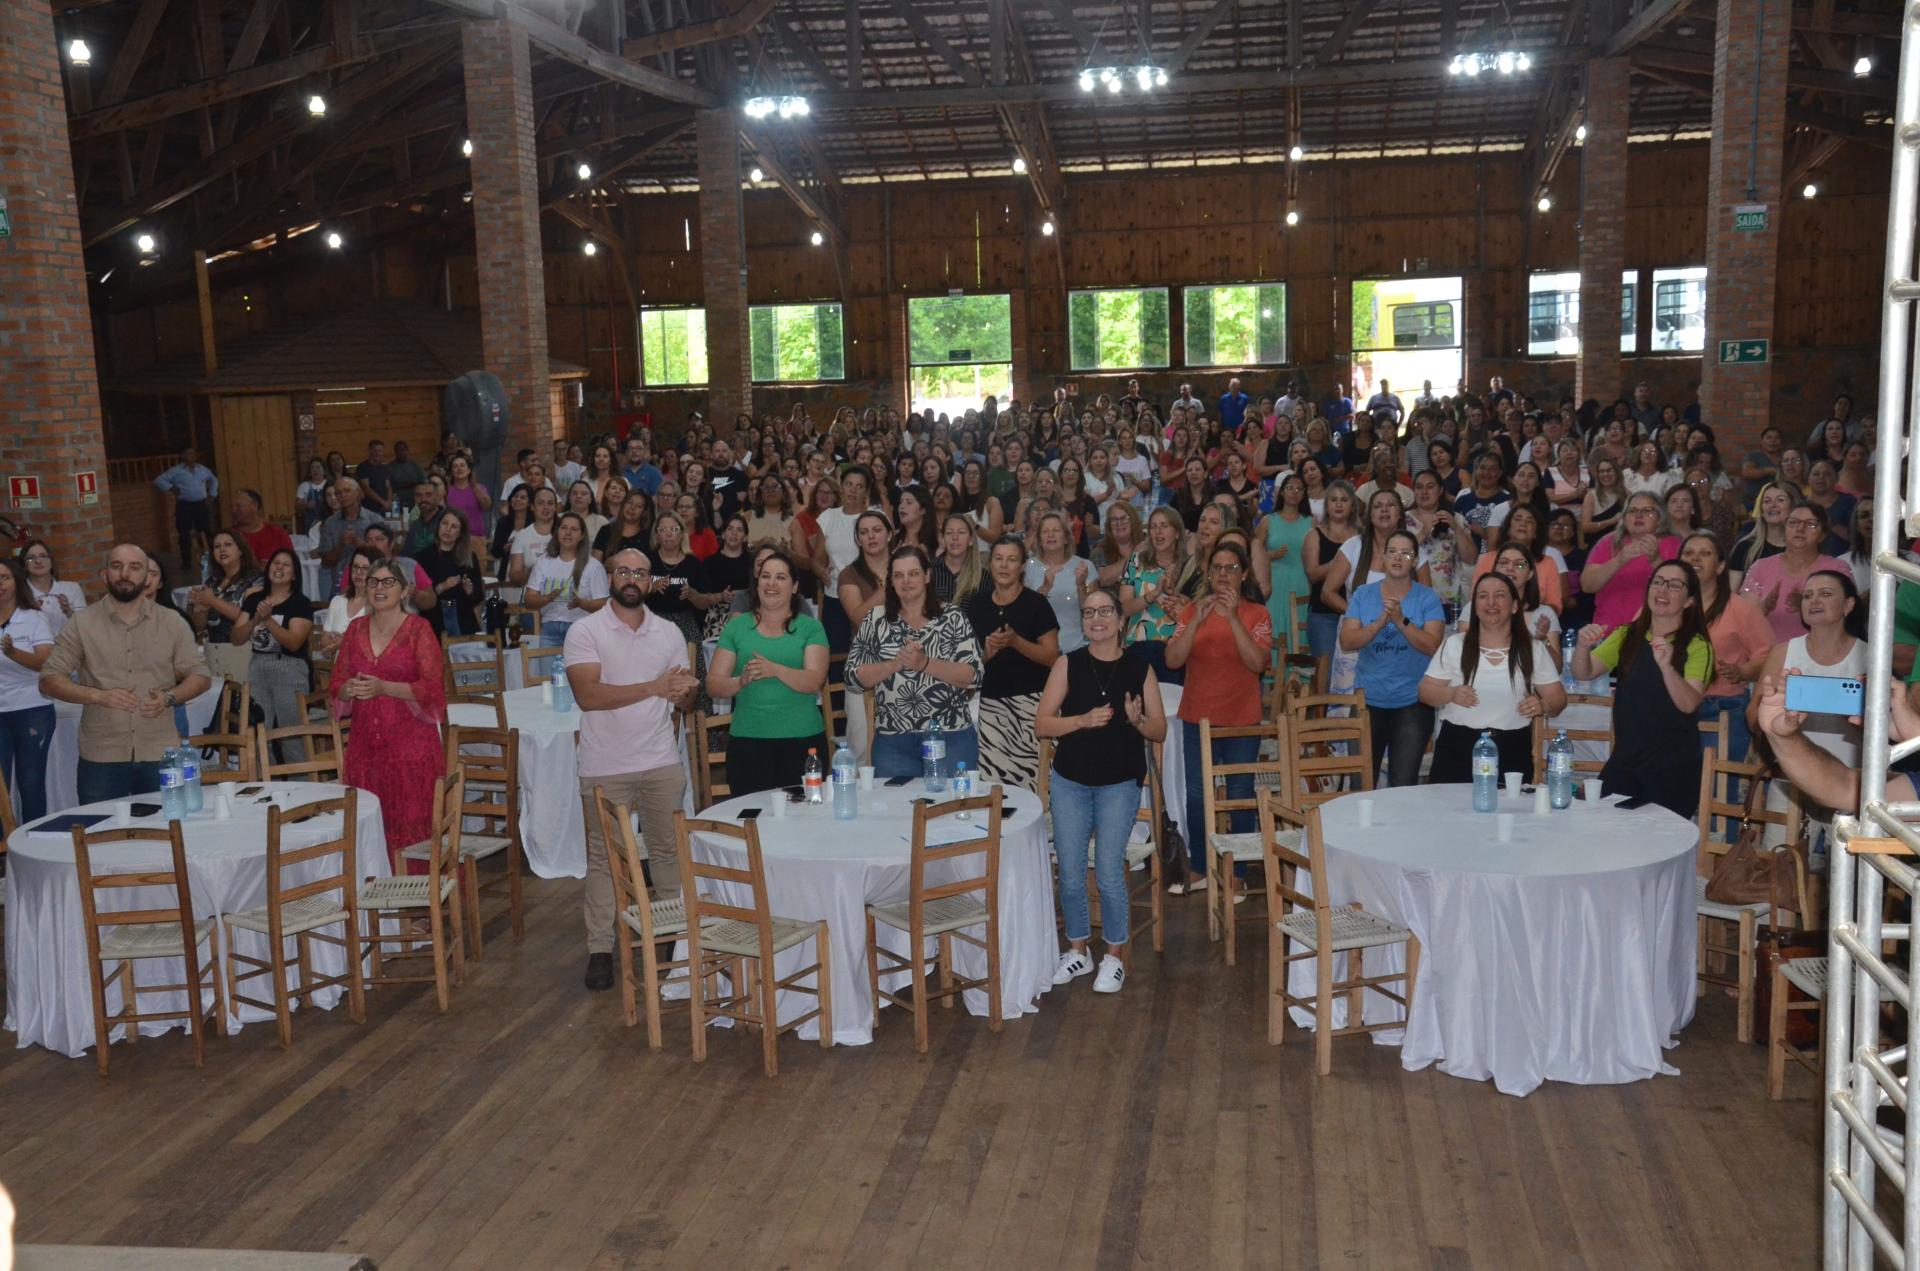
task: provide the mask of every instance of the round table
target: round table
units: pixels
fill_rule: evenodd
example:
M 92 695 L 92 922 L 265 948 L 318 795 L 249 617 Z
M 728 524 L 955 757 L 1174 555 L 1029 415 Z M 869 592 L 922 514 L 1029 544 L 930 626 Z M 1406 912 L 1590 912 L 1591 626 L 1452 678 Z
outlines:
M 37 1044 L 77 1059 L 95 1044 L 90 977 L 77 874 L 70 834 L 41 833 L 23 825 L 9 839 L 6 904 L 7 1027 L 16 1033 L 18 1046 Z M 210 793 L 206 810 L 182 823 L 194 912 L 202 919 L 266 904 L 266 809 L 263 803 L 238 799 L 231 820 L 216 820 Z M 358 804 L 357 878 L 390 874 L 381 807 L 377 797 L 362 790 Z M 95 854 L 96 870 L 168 868 L 169 850 L 163 842 L 111 846 Z M 283 810 L 339 795 L 340 786 L 319 783 L 273 782 L 264 789 Z M 338 819 L 330 816 L 288 832 L 283 846 L 308 846 L 339 833 Z M 183 960 L 143 960 L 137 973 L 142 983 L 182 983 Z M 141 888 L 115 894 L 117 907 L 172 905 L 171 888 Z M 314 942 L 315 967 L 323 975 L 344 971 L 344 953 L 329 944 Z M 143 1009 L 184 1009 L 185 995 L 179 993 L 142 997 Z M 266 956 L 265 936 L 240 931 L 241 949 L 251 956 Z M 245 1006 L 229 1020 L 234 1025 L 273 1018 L 272 1012 Z M 144 1023 L 142 1036 L 186 1026 L 183 1020 Z M 315 1003 L 330 1010 L 342 994 L 337 988 L 316 992 Z M 325 872 L 310 866 L 289 868 L 288 879 L 296 882 Z M 112 814 L 115 804 L 107 802 L 74 810 Z M 163 826 L 158 816 L 128 822 L 139 827 Z M 109 1010 L 119 1009 L 118 987 L 109 990 Z M 250 996 L 265 996 L 266 986 L 257 983 L 248 990 Z M 224 968 L 224 949 L 215 954 Z
M 50 745 L 46 778 L 47 809 L 51 813 L 71 809 L 77 802 L 77 774 L 79 755 L 79 724 L 83 708 L 75 703 L 55 702 L 56 724 Z M 205 732 L 210 722 L 224 681 L 216 675 L 208 690 L 183 704 L 190 730 L 194 734 Z M 16 818 L 20 813 L 19 792 L 13 790 L 12 798 Z
M 779 917 L 830 923 L 834 1041 L 840 1045 L 865 1045 L 873 1039 L 873 1000 L 867 976 L 866 905 L 907 897 L 910 885 L 911 800 L 926 793 L 917 779 L 901 787 L 877 786 L 860 792 L 860 817 L 852 823 L 836 820 L 829 805 L 790 804 L 786 817 L 772 816 L 769 792 L 732 798 L 700 813 L 709 819 L 734 820 L 748 807 L 768 809 L 758 818 L 770 910 Z M 1003 818 L 998 895 L 1002 1015 L 1009 1020 L 1037 1010 L 1037 999 L 1050 988 L 1059 950 L 1046 829 L 1038 796 L 1017 787 L 1003 791 L 1013 813 Z M 745 867 L 745 856 L 731 841 L 696 834 L 692 848 L 704 861 Z M 984 952 L 955 942 L 956 971 L 966 976 L 984 973 Z M 777 956 L 777 973 L 783 978 L 813 960 L 810 943 Z M 782 992 L 776 1006 L 783 1022 L 813 1008 L 812 996 Z M 905 955 L 909 945 L 903 932 L 880 925 L 883 947 Z M 963 995 L 970 1013 L 987 1014 L 986 993 L 977 989 Z M 719 897 L 733 903 L 747 900 L 729 884 Z M 803 1024 L 800 1035 L 818 1040 L 818 1023 Z
M 1531 795 L 1500 799 L 1500 811 L 1516 813 L 1512 842 L 1496 842 L 1494 816 L 1473 813 L 1468 785 L 1429 785 L 1345 795 L 1322 807 L 1328 886 L 1334 904 L 1358 902 L 1368 911 L 1412 929 L 1423 945 L 1412 1019 L 1405 1031 L 1376 1034 L 1380 1042 L 1399 1042 L 1408 1071 L 1435 1065 L 1450 1075 L 1493 1082 L 1503 1094 L 1526 1095 L 1545 1080 L 1611 1085 L 1675 1072 L 1662 1058 L 1695 1007 L 1695 825 L 1656 805 L 1624 811 L 1615 797 L 1537 818 Z M 1403 968 L 1403 948 L 1368 950 L 1369 975 Z M 1291 992 L 1312 998 L 1314 961 L 1304 958 L 1290 968 Z M 1399 1006 L 1368 993 L 1367 1022 L 1398 1018 Z M 1361 798 L 1373 799 L 1373 825 L 1360 828 L 1357 807 Z M 1344 1004 L 1336 1003 L 1335 1026 L 1344 1023 Z

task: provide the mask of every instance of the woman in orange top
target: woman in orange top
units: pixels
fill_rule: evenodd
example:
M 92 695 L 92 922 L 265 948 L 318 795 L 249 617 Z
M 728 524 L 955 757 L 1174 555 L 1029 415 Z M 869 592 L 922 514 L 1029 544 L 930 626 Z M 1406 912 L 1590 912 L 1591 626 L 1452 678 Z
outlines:
M 1565 562 L 1556 548 L 1549 553 L 1546 538 L 1546 526 L 1541 524 L 1535 510 L 1528 506 L 1514 506 L 1503 529 L 1502 545 L 1515 544 L 1525 546 L 1533 562 L 1541 603 L 1558 614 L 1564 610 L 1564 589 L 1561 574 Z M 1495 552 L 1482 552 L 1475 566 L 1473 577 L 1477 580 L 1491 571 L 1495 562 Z
M 1261 676 L 1267 666 L 1273 639 L 1269 614 L 1255 587 L 1248 551 L 1237 539 L 1221 539 L 1207 556 L 1207 588 L 1183 611 L 1165 653 L 1168 667 L 1186 671 L 1179 711 L 1186 781 L 1186 822 L 1190 881 L 1169 889 L 1177 893 L 1204 890 L 1207 876 L 1207 828 L 1205 821 L 1199 723 L 1204 720 L 1220 726 L 1252 725 L 1261 722 Z M 1221 763 L 1249 763 L 1258 758 L 1258 738 L 1215 739 L 1213 759 Z M 1226 779 L 1229 798 L 1251 798 L 1253 785 L 1251 774 Z M 1255 830 L 1253 812 L 1233 812 L 1233 831 Z

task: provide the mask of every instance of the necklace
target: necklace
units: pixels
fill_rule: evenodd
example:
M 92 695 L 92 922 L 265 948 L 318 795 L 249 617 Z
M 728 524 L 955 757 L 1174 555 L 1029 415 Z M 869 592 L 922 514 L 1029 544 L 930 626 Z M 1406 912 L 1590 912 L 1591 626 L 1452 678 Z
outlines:
M 1121 659 L 1114 658 L 1111 671 L 1102 676 L 1100 669 L 1103 661 L 1089 651 L 1088 662 L 1103 704 L 1110 703 L 1110 692 L 1112 684 L 1118 673 Z

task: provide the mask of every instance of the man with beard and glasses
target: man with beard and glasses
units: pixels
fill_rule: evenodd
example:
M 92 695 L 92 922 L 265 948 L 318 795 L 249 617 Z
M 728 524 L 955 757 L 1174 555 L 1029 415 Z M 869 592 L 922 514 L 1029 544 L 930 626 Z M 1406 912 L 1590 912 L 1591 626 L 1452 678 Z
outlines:
M 659 897 L 678 895 L 680 886 L 673 814 L 681 806 L 686 780 L 673 731 L 673 708 L 690 705 L 698 688 L 680 626 L 644 608 L 652 577 L 648 556 L 630 547 L 605 560 L 611 588 L 609 603 L 572 626 L 564 643 L 564 667 L 582 717 L 577 755 L 580 791 L 586 810 L 587 870 L 583 903 L 589 956 L 584 985 L 595 992 L 612 988 L 616 906 L 605 843 L 594 805 L 595 789 L 603 789 L 609 800 L 639 812 L 650 879 Z
M 122 543 L 111 550 L 104 575 L 107 586 L 106 602 L 79 610 L 63 626 L 41 674 L 40 688 L 44 697 L 81 704 L 77 792 L 81 805 L 157 791 L 164 751 L 179 744 L 173 709 L 209 688 L 210 674 L 186 619 L 145 597 L 150 559 L 142 547 Z

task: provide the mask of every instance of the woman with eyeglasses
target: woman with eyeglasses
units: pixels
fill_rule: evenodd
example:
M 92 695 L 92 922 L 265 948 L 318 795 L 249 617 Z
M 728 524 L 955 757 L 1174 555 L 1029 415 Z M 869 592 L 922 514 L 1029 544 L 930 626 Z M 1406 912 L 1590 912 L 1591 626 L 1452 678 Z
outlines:
M 1594 622 L 1609 631 L 1631 622 L 1642 607 L 1646 584 L 1658 562 L 1678 556 L 1679 540 L 1663 533 L 1660 497 L 1644 491 L 1630 495 L 1618 529 L 1594 543 L 1581 576 L 1582 588 L 1594 596 Z
M 854 637 L 845 666 L 850 690 L 870 694 L 877 724 L 872 747 L 872 764 L 878 777 L 919 776 L 922 772 L 921 744 L 931 729 L 941 732 L 949 772 L 958 764 L 979 766 L 978 734 L 973 724 L 970 700 L 985 668 L 970 623 L 959 609 L 943 605 L 932 591 L 930 561 L 920 547 L 905 544 L 889 555 L 885 603 L 869 611 Z
M 1061 652 L 1071 652 L 1085 642 L 1079 623 L 1079 611 L 1083 598 L 1094 583 L 1094 572 L 1090 560 L 1074 554 L 1072 534 L 1068 520 L 1061 512 L 1049 512 L 1038 523 L 1038 540 L 1024 573 L 1025 585 L 1047 600 L 1054 610 L 1059 627 Z
M 1501 771 L 1532 771 L 1532 719 L 1557 713 L 1566 703 L 1551 646 L 1527 620 L 1523 591 L 1499 568 L 1476 580 L 1464 631 L 1447 636 L 1419 682 L 1420 701 L 1438 712 L 1439 723 L 1428 780 L 1432 784 L 1466 783 L 1471 780 L 1471 751 L 1481 731 L 1490 731 L 1499 750 Z M 1509 564 L 1526 564 L 1524 551 L 1503 547 L 1501 557 Z
M 1088 949 L 1091 931 L 1086 882 L 1089 842 L 1101 901 L 1102 931 L 1107 946 L 1093 989 L 1112 994 L 1123 988 L 1130 913 L 1126 876 L 1126 848 L 1139 811 L 1148 755 L 1146 743 L 1165 739 L 1167 723 L 1153 668 L 1123 652 L 1120 641 L 1121 611 L 1118 594 L 1098 586 L 1084 597 L 1082 621 L 1088 644 L 1054 662 L 1037 703 L 1036 733 L 1055 740 L 1050 783 L 1050 803 L 1064 933 L 1069 943 L 1057 966 L 1053 983 L 1061 985 L 1095 970 Z
M 203 633 L 210 669 L 227 679 L 246 676 L 246 655 L 229 641 L 234 622 L 245 616 L 242 603 L 246 594 L 256 586 L 261 572 L 245 539 L 233 529 L 220 529 L 211 536 L 209 552 L 213 569 L 207 581 L 190 589 L 188 606 L 190 618 Z
M 1577 638 L 1573 667 L 1577 678 L 1588 681 L 1605 671 L 1615 674 L 1612 752 L 1601 774 L 1604 792 L 1649 800 L 1691 821 L 1698 811 L 1701 754 L 1697 718 L 1705 693 L 1714 676 L 1713 650 L 1700 600 L 1700 585 L 1691 567 L 1678 560 L 1663 560 L 1649 573 L 1642 608 L 1630 623 L 1610 632 L 1602 622 L 1583 628 Z
M 29 587 L 37 601 L 39 609 L 56 640 L 66 622 L 75 612 L 86 607 L 88 602 L 85 593 L 78 583 L 59 579 L 55 558 L 48 544 L 38 539 L 29 539 L 20 552 Z
M 444 770 L 441 735 L 446 719 L 441 646 L 426 621 L 405 608 L 407 585 L 394 563 L 382 560 L 371 568 L 367 582 L 369 613 L 350 627 L 338 653 L 328 691 L 334 718 L 351 722 L 341 774 L 345 784 L 367 790 L 379 798 L 394 873 L 425 873 L 426 862 L 404 862 L 400 854 L 407 845 L 424 841 L 432 834 L 433 791 Z
M 337 648 L 348 626 L 365 613 L 367 605 L 366 580 L 372 565 L 384 558 L 376 551 L 364 544 L 350 550 L 342 576 L 342 589 L 332 597 L 312 636 L 311 647 L 315 654 L 325 655 Z
M 985 779 L 1034 790 L 1037 786 L 1038 748 L 1034 721 L 1050 671 L 1060 656 L 1059 622 L 1054 608 L 1045 598 L 1022 582 L 1026 561 L 1020 544 L 1008 538 L 994 544 L 989 560 L 990 585 L 978 588 L 962 603 L 983 661 L 978 723 L 980 766 Z
M 1828 570 L 1852 576 L 1848 564 L 1822 551 L 1830 529 L 1824 508 L 1803 499 L 1792 507 L 1784 521 L 1785 550 L 1756 562 L 1743 575 L 1739 591 L 1755 601 L 1773 629 L 1777 645 L 1808 633 L 1800 614 L 1801 592 L 1805 580 L 1815 571 Z
M 1204 890 L 1207 884 L 1207 838 L 1204 812 L 1200 721 L 1225 726 L 1258 724 L 1262 716 L 1261 678 L 1268 664 L 1273 638 L 1270 618 L 1251 579 L 1251 557 L 1236 539 L 1217 542 L 1206 557 L 1207 590 L 1184 609 L 1165 654 L 1167 665 L 1185 674 L 1179 713 L 1185 773 L 1194 774 L 1185 787 L 1190 878 L 1168 889 L 1180 893 Z M 1221 763 L 1248 763 L 1258 757 L 1257 737 L 1215 739 L 1213 759 Z M 1228 777 L 1228 797 L 1247 798 L 1252 795 L 1252 776 Z M 1243 832 L 1254 828 L 1253 812 L 1234 812 L 1232 830 Z
M 1355 686 L 1364 691 L 1371 723 L 1373 769 L 1377 772 L 1384 756 L 1388 765 L 1388 785 L 1400 786 L 1416 784 L 1420 762 L 1433 728 L 1433 710 L 1420 699 L 1420 680 L 1445 635 L 1445 611 L 1436 593 L 1413 577 L 1420 551 L 1414 535 L 1403 529 L 1388 534 L 1380 560 L 1381 579 L 1353 589 L 1340 629 L 1341 648 L 1356 653 Z

